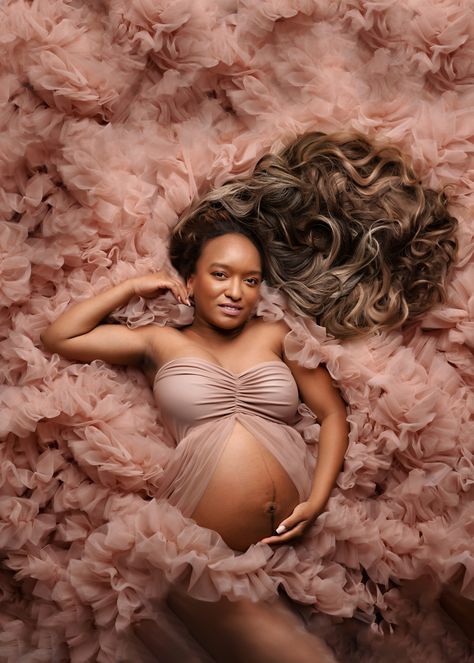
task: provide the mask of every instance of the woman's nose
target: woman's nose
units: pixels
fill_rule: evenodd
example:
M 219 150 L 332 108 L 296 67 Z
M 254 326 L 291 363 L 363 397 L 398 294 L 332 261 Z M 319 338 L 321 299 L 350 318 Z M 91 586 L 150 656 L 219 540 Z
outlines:
M 228 287 L 225 294 L 233 299 L 240 299 L 241 295 L 241 284 L 240 279 L 232 279 L 228 285 Z

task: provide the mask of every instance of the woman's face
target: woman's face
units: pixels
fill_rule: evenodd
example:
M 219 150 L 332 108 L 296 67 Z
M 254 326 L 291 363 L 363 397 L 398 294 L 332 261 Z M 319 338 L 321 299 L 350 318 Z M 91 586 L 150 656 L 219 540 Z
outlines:
M 195 304 L 195 319 L 199 318 L 208 324 L 226 329 L 233 329 L 240 326 L 251 317 L 255 305 L 259 297 L 262 278 L 262 269 L 259 251 L 250 239 L 239 233 L 229 233 L 208 240 L 204 245 L 200 256 L 196 263 L 195 273 L 187 279 L 188 291 L 193 295 Z

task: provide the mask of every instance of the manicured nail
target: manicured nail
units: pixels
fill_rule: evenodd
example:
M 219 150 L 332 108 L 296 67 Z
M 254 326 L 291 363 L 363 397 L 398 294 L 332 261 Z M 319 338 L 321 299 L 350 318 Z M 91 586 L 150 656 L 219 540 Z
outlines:
M 279 525 L 277 529 L 276 528 L 276 533 L 279 534 L 280 534 L 286 531 L 287 528 L 283 525 Z

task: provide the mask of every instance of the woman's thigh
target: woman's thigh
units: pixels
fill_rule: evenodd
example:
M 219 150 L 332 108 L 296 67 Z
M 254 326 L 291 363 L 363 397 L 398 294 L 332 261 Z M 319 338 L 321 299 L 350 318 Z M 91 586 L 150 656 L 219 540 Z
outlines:
M 173 589 L 168 596 L 168 605 L 183 622 L 194 637 L 207 652 L 215 659 L 216 663 L 280 663 L 285 660 L 294 663 L 336 663 L 331 651 L 319 638 L 306 630 L 302 620 L 295 610 L 291 610 L 286 601 L 280 596 L 273 602 L 253 602 L 249 600 L 230 601 L 224 597 L 215 602 L 200 601 Z

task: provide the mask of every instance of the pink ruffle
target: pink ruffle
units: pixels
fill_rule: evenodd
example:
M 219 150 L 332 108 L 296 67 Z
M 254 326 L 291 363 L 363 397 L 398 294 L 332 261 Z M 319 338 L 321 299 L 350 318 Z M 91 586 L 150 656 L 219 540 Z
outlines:
M 0 545 L 4 554 L 0 581 L 0 658 L 8 662 L 58 660 L 116 662 L 126 649 L 129 627 L 141 616 L 152 615 L 173 628 L 162 602 L 169 584 L 177 582 L 195 596 L 273 600 L 282 588 L 343 660 L 386 661 L 380 633 L 394 631 L 398 660 L 467 663 L 469 655 L 461 634 L 432 608 L 442 585 L 459 573 L 461 594 L 474 600 L 472 485 L 473 323 L 472 87 L 474 38 L 466 4 L 455 0 L 385 3 L 364 0 L 323 3 L 264 0 L 260 2 L 140 0 L 74 4 L 58 0 L 5 2 L 0 30 L 0 54 L 4 67 L 0 97 L 2 187 L 0 241 Z M 303 539 L 291 547 L 255 545 L 237 556 L 217 534 L 200 526 L 154 495 L 174 448 L 148 386 L 140 372 L 96 361 L 84 366 L 45 352 L 39 334 L 68 306 L 128 278 L 168 267 L 167 243 L 170 230 L 193 198 L 235 175 L 249 174 L 259 156 L 306 130 L 332 131 L 350 127 L 395 142 L 412 158 L 419 176 L 428 187 L 450 185 L 453 214 L 460 220 L 458 261 L 448 288 L 448 299 L 412 328 L 344 343 L 329 338 L 322 326 L 291 314 L 285 296 L 265 286 L 257 314 L 269 320 L 285 319 L 292 329 L 284 341 L 287 356 L 310 368 L 325 364 L 349 404 L 350 440 L 346 460 L 326 509 Z M 169 294 L 156 300 L 134 298 L 109 317 L 132 328 L 147 324 L 182 326 L 191 321 L 193 312 Z M 303 403 L 297 428 L 316 457 L 319 423 Z M 432 645 L 438 628 L 444 644 Z M 202 655 L 188 643 L 196 660 Z M 413 583 L 413 595 L 403 593 Z

